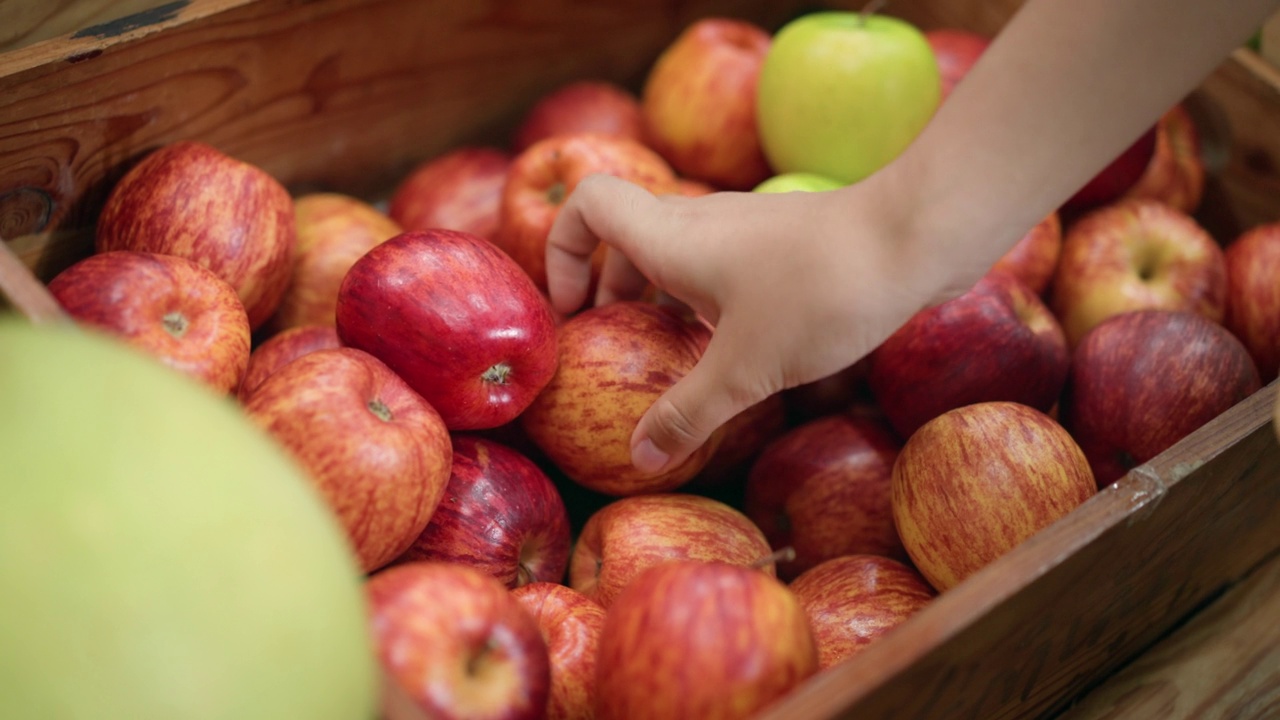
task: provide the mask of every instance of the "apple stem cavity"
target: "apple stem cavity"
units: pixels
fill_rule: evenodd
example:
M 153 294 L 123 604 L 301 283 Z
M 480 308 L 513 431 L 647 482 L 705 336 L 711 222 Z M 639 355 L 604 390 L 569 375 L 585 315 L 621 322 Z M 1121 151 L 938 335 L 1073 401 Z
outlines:
M 163 316 L 162 321 L 164 329 L 176 338 L 182 338 L 187 330 L 189 325 L 188 321 L 182 313 L 174 311 Z
M 865 27 L 869 16 L 878 12 L 887 4 L 888 0 L 871 0 L 859 11 L 859 27 Z
M 548 202 L 555 205 L 559 205 L 564 201 L 567 194 L 567 188 L 563 182 L 557 182 L 547 189 L 546 195 Z
M 392 414 L 389 408 L 381 401 L 377 399 L 373 399 L 368 402 L 367 407 L 369 411 L 383 421 L 389 423 L 392 419 Z
M 468 659 L 466 669 L 468 676 L 473 677 L 478 675 L 482 669 L 486 659 L 498 646 L 496 642 L 491 637 L 486 639 L 485 643 L 472 655 Z
M 481 380 L 487 383 L 503 385 L 507 384 L 508 379 L 512 371 L 511 367 L 504 362 L 499 362 L 486 370 L 482 375 Z
M 792 546 L 786 546 L 762 557 L 750 564 L 750 568 L 761 569 L 771 564 L 795 561 L 796 553 Z

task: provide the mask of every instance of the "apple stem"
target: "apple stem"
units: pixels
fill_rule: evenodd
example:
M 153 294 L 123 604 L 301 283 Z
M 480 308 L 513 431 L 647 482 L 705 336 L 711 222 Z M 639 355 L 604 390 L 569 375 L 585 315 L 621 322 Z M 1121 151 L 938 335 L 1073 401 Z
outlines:
M 881 10 L 887 4 L 888 0 L 870 0 L 862 9 L 859 14 L 860 26 L 865 26 L 869 16 Z
M 796 556 L 795 549 L 791 546 L 785 546 L 751 563 L 750 567 L 757 569 L 762 569 L 768 565 L 783 562 L 790 562 L 794 560 Z
M 161 320 L 165 330 L 171 334 L 174 338 L 182 338 L 187 330 L 188 326 L 188 322 L 184 316 L 179 312 L 174 312 L 166 313 Z
M 505 385 L 512 370 L 510 366 L 504 362 L 500 362 L 488 368 L 483 374 L 481 378 L 483 382 Z
M 549 203 L 556 205 L 562 204 L 567 194 L 567 189 L 563 182 L 557 182 L 548 189 L 546 196 Z
M 389 408 L 379 399 L 373 399 L 368 402 L 367 407 L 370 412 L 385 422 L 390 422 L 392 419 L 392 414 Z

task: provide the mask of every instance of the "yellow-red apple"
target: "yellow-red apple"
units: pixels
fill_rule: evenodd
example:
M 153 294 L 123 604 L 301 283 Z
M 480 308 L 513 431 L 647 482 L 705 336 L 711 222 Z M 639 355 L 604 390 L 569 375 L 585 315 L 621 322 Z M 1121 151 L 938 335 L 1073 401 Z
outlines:
M 635 95 L 615 83 L 595 80 L 584 80 L 565 84 L 539 99 L 527 112 L 513 133 L 512 148 L 518 154 L 538 141 L 557 135 L 584 133 L 595 133 L 620 137 L 643 143 L 645 139 L 644 122 L 639 102 Z
M 1156 200 L 1191 215 L 1198 209 L 1204 193 L 1206 170 L 1200 152 L 1199 136 L 1194 121 L 1183 105 L 1179 104 L 1167 111 L 1157 123 L 1155 151 L 1142 176 L 1124 195 L 1124 199 L 1139 199 Z
M 1096 211 L 1077 221 L 1067 232 L 1052 289 L 1051 306 L 1060 320 L 1070 346 L 1074 347 L 1088 330 L 1114 314 L 1141 309 L 1187 310 L 1197 312 L 1218 323 L 1223 319 L 1226 293 L 1226 271 L 1222 248 L 1191 216 L 1155 201 L 1126 201 Z
M 776 579 L 751 568 L 719 562 L 677 561 L 650 568 L 629 585 L 607 611 L 599 642 L 596 717 L 600 720 L 670 720 L 677 717 L 704 720 L 735 720 L 747 718 L 792 690 L 817 671 L 817 653 L 808 620 L 794 593 Z
M 109 332 L 167 365 L 222 394 L 233 393 L 247 370 L 250 354 L 250 332 L 248 316 L 234 289 L 212 272 L 190 260 L 176 256 L 130 251 L 110 251 L 92 255 L 63 270 L 49 283 L 49 290 L 67 313 L 79 323 Z
M 893 467 L 891 500 L 895 525 L 913 564 L 939 593 L 956 585 L 1095 495 L 1096 485 L 1084 453 L 1063 427 L 1038 410 L 1012 402 L 985 402 L 957 408 L 932 419 L 907 440 Z
M 674 560 L 686 559 L 727 562 L 746 566 L 759 563 L 762 572 L 775 576 L 775 566 L 770 557 L 772 551 L 763 533 L 747 516 L 727 504 L 705 497 L 681 493 L 629 497 L 613 501 L 590 516 L 582 528 L 570 558 L 569 585 L 608 608 L 621 591 L 646 568 Z
M 104 205 L 96 227 L 96 251 L 129 250 L 175 255 L 193 260 L 228 282 L 236 291 L 247 313 L 252 330 L 260 327 L 275 311 L 289 281 L 296 237 L 292 199 L 286 189 L 267 172 L 200 142 L 186 141 L 166 145 L 148 155 L 116 184 Z
M 318 350 L 339 348 L 341 344 L 335 328 L 330 325 L 315 325 L 291 328 L 276 334 L 264 341 L 250 354 L 246 371 L 237 391 L 237 398 L 243 403 L 252 392 L 268 377 L 293 360 L 304 355 Z
M 535 582 L 513 589 L 512 594 L 531 613 L 538 624 L 548 648 L 550 663 L 550 687 L 546 720 L 593 720 L 595 706 L 596 664 L 599 635 L 604 624 L 605 610 L 599 604 L 577 591 L 563 585 L 547 582 Z
M 1228 287 L 1225 322 L 1226 327 L 1239 338 L 1252 356 L 1264 384 L 1276 378 L 1280 365 L 1280 221 L 1258 226 L 1244 233 L 1226 247 L 1225 253 Z
M 1059 261 L 1063 241 L 1061 222 L 1057 212 L 1053 212 L 1035 226 L 992 266 L 994 271 L 1003 271 L 1012 274 L 1038 295 L 1043 296 L 1047 291 Z
M 388 209 L 388 215 L 406 231 L 421 231 L 444 229 L 466 232 L 491 240 L 495 238 L 499 223 L 499 208 L 512 158 L 508 153 L 493 147 L 474 146 L 459 148 L 422 162 L 400 182 L 391 198 Z

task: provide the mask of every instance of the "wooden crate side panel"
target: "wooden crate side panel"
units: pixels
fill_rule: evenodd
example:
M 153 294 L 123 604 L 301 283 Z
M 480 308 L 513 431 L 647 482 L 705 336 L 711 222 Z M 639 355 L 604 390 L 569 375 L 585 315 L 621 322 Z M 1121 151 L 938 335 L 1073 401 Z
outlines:
M 499 143 L 533 100 L 565 80 L 590 77 L 612 80 L 637 88 L 656 55 L 694 18 L 727 13 L 774 27 L 801 4 L 684 0 L 656 4 L 640 0 L 604 4 L 563 0 L 449 2 L 445 0 L 348 0 L 231 2 L 193 2 L 164 32 L 139 33 L 128 41 L 108 39 L 91 48 L 84 39 L 67 41 L 64 58 L 52 42 L 29 49 L 47 56 L 42 64 L 19 52 L 0 60 L 0 96 L 7 100 L 0 112 L 0 230 L 44 280 L 87 251 L 86 235 L 111 184 L 145 152 L 176 139 L 199 139 L 264 168 L 294 189 L 329 189 L 367 197 L 386 191 L 418 161 L 461 143 Z
M 1270 419 L 1276 391 L 1273 383 L 948 593 L 861 654 L 819 676 L 771 710 L 768 719 L 854 717 L 861 720 L 1008 719 L 1047 716 L 1144 649 L 1219 590 L 1280 549 L 1280 451 Z

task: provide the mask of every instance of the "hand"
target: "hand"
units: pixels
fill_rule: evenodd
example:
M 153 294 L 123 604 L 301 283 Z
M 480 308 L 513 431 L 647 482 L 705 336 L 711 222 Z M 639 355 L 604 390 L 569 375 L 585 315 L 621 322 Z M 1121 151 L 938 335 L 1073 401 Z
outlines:
M 933 278 L 949 277 L 955 273 L 932 272 L 917 258 L 907 225 L 890 211 L 904 203 L 882 203 L 876 184 L 866 183 L 832 192 L 772 194 L 720 193 L 694 199 L 672 196 L 657 197 L 632 184 L 607 176 L 593 176 L 580 183 L 561 211 L 548 239 L 547 264 L 550 296 L 555 309 L 569 314 L 585 303 L 590 281 L 590 255 L 601 241 L 610 246 L 598 285 L 596 305 L 637 297 L 649 281 L 692 308 L 716 328 L 700 363 L 648 409 L 631 438 L 632 460 L 639 470 L 654 473 L 684 460 L 720 426 L 742 410 L 783 389 L 824 377 L 856 362 L 925 305 L 944 297 Z

